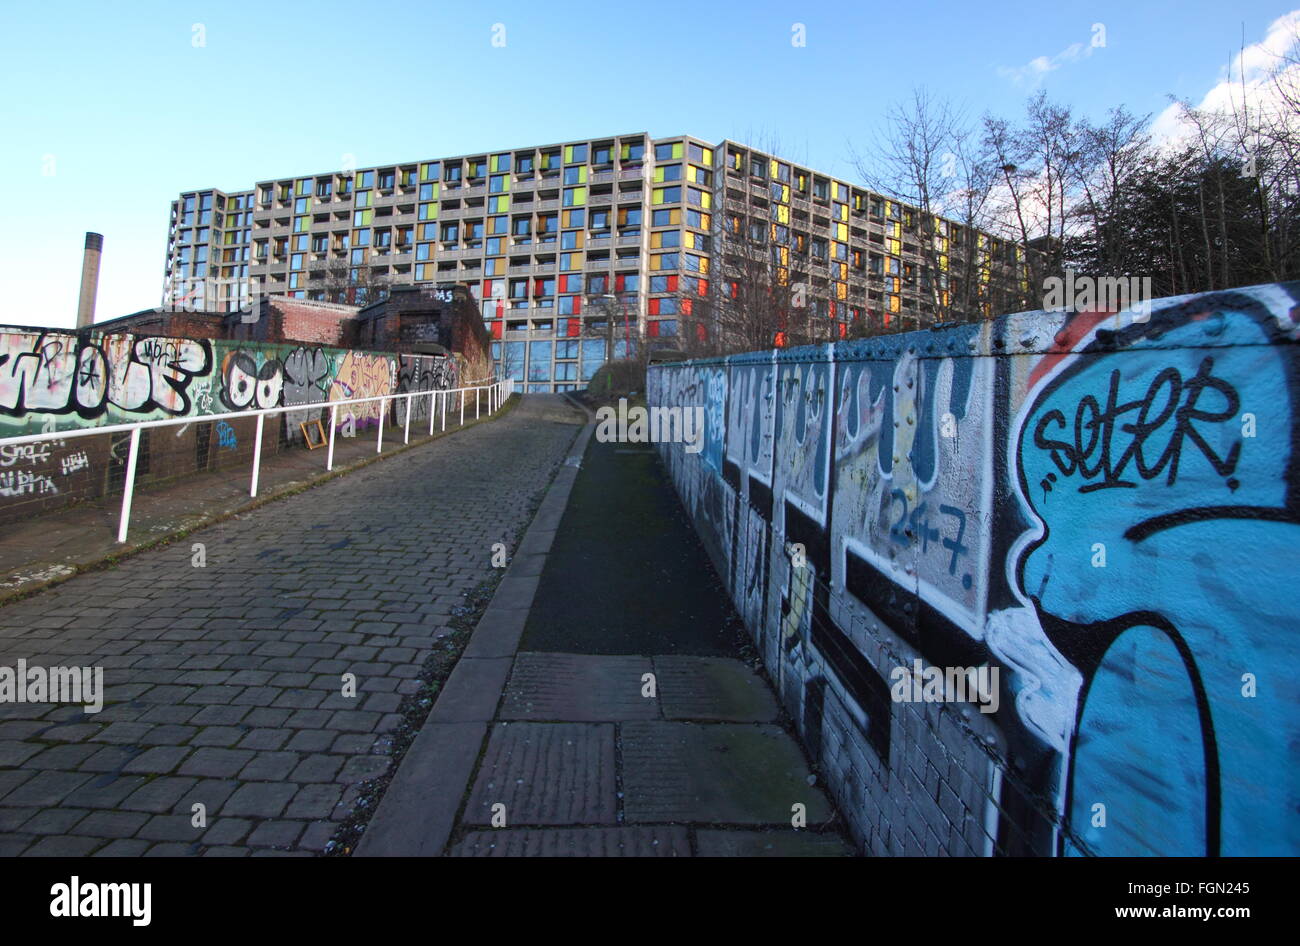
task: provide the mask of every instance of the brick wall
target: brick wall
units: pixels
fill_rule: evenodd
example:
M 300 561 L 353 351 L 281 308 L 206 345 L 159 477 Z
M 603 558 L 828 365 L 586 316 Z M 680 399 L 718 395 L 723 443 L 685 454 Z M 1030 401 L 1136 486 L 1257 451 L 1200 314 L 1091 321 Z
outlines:
M 864 852 L 879 854 L 1281 855 L 1300 851 L 1300 788 L 1291 774 L 1300 731 L 1299 599 L 1289 594 L 1300 515 L 1298 283 L 1158 301 L 1148 310 L 1019 313 L 986 323 L 824 346 L 649 367 L 650 405 L 699 413 L 704 433 L 697 452 L 681 441 L 660 443 L 660 454 L 788 709 Z

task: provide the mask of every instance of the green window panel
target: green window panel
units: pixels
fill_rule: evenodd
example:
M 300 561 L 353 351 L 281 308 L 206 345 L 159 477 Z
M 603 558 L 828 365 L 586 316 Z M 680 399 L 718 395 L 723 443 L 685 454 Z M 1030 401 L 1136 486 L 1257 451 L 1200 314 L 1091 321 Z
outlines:
M 585 205 L 587 193 L 587 189 L 583 187 L 565 188 L 563 206 L 569 207 Z
M 358 210 L 354 212 L 354 226 L 359 227 L 370 226 L 373 216 L 373 210 Z
M 502 195 L 489 198 L 488 213 L 493 214 L 508 212 L 510 205 L 510 197 Z

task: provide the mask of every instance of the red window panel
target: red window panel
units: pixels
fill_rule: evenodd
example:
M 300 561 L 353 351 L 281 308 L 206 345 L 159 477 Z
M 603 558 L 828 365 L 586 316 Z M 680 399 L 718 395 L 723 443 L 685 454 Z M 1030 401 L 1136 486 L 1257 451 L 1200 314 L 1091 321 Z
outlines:
M 688 316 L 692 314 L 692 300 L 688 298 L 681 300 L 680 305 L 681 313 Z
M 697 294 L 701 296 L 706 296 L 708 292 L 708 288 L 709 284 L 707 279 L 697 279 Z
M 774 343 L 777 348 L 785 347 L 786 341 L 786 334 L 783 332 L 776 333 Z
M 503 321 L 499 320 L 494 320 L 491 324 L 492 337 L 495 339 L 501 339 L 503 335 Z
M 648 337 L 659 337 L 659 322 L 647 322 L 646 333 Z
M 845 339 L 847 334 L 847 323 L 842 322 L 838 323 L 839 335 L 839 339 Z
M 678 292 L 678 275 L 670 275 L 667 281 L 668 287 L 668 291 L 673 292 Z
M 660 310 L 659 305 L 660 300 L 657 298 L 648 299 L 648 315 L 658 315 Z
M 567 331 L 567 337 L 579 337 L 581 333 L 581 320 L 576 318 L 568 320 Z
M 707 331 L 706 326 L 702 323 L 696 323 L 696 331 L 697 339 L 701 342 L 707 341 Z
M 582 303 L 583 301 L 581 296 L 575 296 L 573 303 L 573 311 L 575 315 L 580 314 L 582 310 Z

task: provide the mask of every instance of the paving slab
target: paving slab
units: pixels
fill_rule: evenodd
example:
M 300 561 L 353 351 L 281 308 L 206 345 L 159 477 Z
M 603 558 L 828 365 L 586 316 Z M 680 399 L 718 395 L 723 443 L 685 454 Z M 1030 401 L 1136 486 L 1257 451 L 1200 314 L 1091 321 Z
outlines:
M 522 653 L 516 658 L 499 718 L 565 721 L 616 721 L 660 718 L 658 699 L 642 696 L 644 676 L 652 671 L 651 659 L 637 656 L 606 656 L 552 653 Z
M 763 832 L 708 829 L 698 830 L 696 836 L 696 850 L 699 857 L 754 857 L 758 856 L 801 857 L 852 856 L 851 852 L 840 836 L 833 834 L 820 834 L 790 828 Z
M 790 824 L 795 803 L 804 805 L 808 825 L 829 819 L 832 810 L 821 790 L 808 784 L 809 771 L 797 743 L 780 727 L 768 724 L 657 722 L 628 722 L 620 727 L 622 749 L 625 814 L 628 822 L 678 822 L 712 824 Z
M 691 855 L 688 830 L 681 826 L 635 826 L 610 828 L 545 828 L 473 831 L 451 849 L 450 856 L 469 857 L 513 857 L 517 856 L 566 857 L 683 857 Z
M 665 719 L 749 722 L 771 722 L 778 717 L 778 705 L 765 681 L 740 660 L 728 658 L 680 656 L 658 656 L 654 661 L 660 703 Z
M 493 728 L 463 820 L 470 825 L 491 825 L 496 804 L 504 805 L 505 827 L 528 825 L 592 825 L 616 823 L 617 808 L 615 762 L 615 728 L 612 724 L 515 722 L 497 724 Z

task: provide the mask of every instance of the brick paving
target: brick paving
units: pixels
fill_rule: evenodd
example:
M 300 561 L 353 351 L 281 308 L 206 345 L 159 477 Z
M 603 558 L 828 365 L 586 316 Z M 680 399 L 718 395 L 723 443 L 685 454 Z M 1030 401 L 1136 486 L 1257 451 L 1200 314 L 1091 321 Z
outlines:
M 396 710 L 465 594 L 491 575 L 492 543 L 509 541 L 528 521 L 532 503 L 563 458 L 582 419 L 558 397 L 530 396 L 500 420 L 483 424 L 195 533 L 182 541 L 129 558 L 116 568 L 77 576 L 39 595 L 0 608 L 0 666 L 102 666 L 106 706 L 92 716 L 77 706 L 0 702 L 0 855 L 308 855 L 322 851 L 357 799 L 360 784 L 389 768 L 386 738 L 399 720 Z M 356 697 L 342 695 L 343 674 L 356 674 Z M 193 565 L 195 542 L 204 543 L 205 567 Z M 205 806 L 206 826 L 193 826 L 195 805 Z

